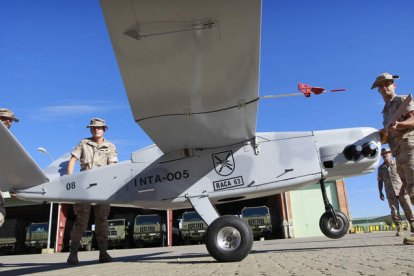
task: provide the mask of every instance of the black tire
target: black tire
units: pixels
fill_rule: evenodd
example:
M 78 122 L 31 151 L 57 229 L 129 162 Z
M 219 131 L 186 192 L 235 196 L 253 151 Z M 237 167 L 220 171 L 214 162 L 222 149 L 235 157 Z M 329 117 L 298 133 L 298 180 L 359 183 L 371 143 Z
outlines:
M 165 234 L 162 234 L 161 241 L 161 247 L 165 247 L 167 242 L 167 239 Z
M 126 249 L 130 248 L 130 244 L 128 239 L 127 238 L 123 240 L 122 245 L 122 249 Z
M 325 212 L 321 217 L 319 223 L 320 229 L 324 235 L 332 239 L 337 239 L 341 238 L 348 232 L 349 226 L 349 221 L 345 214 L 339 211 L 335 211 L 338 222 L 338 225 L 335 225 L 335 221 L 331 212 Z
M 250 252 L 253 244 L 253 234 L 251 228 L 246 223 L 236 216 L 229 215 L 225 215 L 218 218 L 208 227 L 206 235 L 206 247 L 211 256 L 219 262 L 235 262 L 243 260 Z
M 143 242 L 141 240 L 137 240 L 136 243 L 136 247 L 139 248 L 143 248 L 144 246 Z

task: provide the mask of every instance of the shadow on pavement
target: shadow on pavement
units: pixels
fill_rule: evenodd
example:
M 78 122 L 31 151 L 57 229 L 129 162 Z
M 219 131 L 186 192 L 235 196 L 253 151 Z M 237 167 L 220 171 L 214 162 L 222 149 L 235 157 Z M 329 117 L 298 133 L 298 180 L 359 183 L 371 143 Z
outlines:
M 0 263 L 0 275 L 15 275 L 32 274 L 37 273 L 55 271 L 57 275 L 59 270 L 69 269 L 76 267 L 78 268 L 82 267 L 86 267 L 91 265 L 95 265 L 99 264 L 98 260 L 82 261 L 81 257 L 79 264 L 75 266 L 68 265 L 65 261 L 61 263 L 28 263 L 30 262 L 15 264 Z M 157 257 L 155 256 L 165 254 L 169 252 L 159 252 L 161 253 L 146 254 L 133 256 L 119 257 L 113 258 L 115 262 L 129 262 L 144 261 L 148 259 L 153 260 L 164 259 L 168 259 L 168 257 Z M 2 272 L 2 268 L 10 268 L 13 270 L 3 271 Z M 188 256 L 188 258 L 193 258 L 192 256 Z
M 161 261 L 164 263 L 179 263 L 183 260 L 189 260 L 187 261 L 183 263 L 209 263 L 214 262 L 213 260 L 205 261 L 198 261 L 200 260 L 194 261 L 190 260 L 191 259 L 197 258 L 210 257 L 210 255 L 206 253 L 187 253 L 182 255 L 166 256 L 161 256 L 161 254 L 170 253 L 172 252 L 161 252 L 163 253 L 153 254 L 147 254 L 131 256 L 127 256 L 114 258 L 116 260 L 114 261 L 129 262 L 134 262 L 139 261 L 143 262 L 148 261 L 152 262 Z M 171 261 L 174 260 L 176 261 Z
M 391 244 L 365 245 L 367 244 L 363 245 L 341 246 L 334 246 L 318 247 L 296 248 L 284 248 L 280 249 L 258 250 L 253 250 L 249 253 L 251 254 L 270 253 L 268 252 L 278 253 L 276 252 L 282 253 L 297 252 L 318 251 L 330 250 L 345 249 L 355 249 L 360 248 L 375 247 L 382 248 L 380 247 L 401 246 L 407 246 L 405 245 L 401 243 L 402 244 Z

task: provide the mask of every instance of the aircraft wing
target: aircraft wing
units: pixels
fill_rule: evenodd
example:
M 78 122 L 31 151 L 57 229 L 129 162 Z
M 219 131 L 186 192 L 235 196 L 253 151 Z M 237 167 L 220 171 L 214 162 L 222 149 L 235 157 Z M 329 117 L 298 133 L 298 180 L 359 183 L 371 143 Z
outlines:
M 252 139 L 255 135 L 258 95 L 261 13 L 261 0 L 101 0 L 101 4 L 113 46 L 135 120 L 146 132 L 163 152 L 167 152 L 189 148 L 208 148 L 224 146 Z
M 0 191 L 9 191 L 15 189 L 22 189 L 34 186 L 48 181 L 47 177 L 35 162 L 7 128 L 0 122 L 0 139 L 1 143 L 0 150 L 0 173 Z

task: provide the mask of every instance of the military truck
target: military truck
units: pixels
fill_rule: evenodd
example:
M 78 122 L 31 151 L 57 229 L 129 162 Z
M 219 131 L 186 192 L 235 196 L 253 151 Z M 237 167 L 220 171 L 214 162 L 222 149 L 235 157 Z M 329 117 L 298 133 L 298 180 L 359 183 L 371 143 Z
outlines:
M 129 222 L 125 219 L 110 219 L 112 220 L 108 220 L 108 248 L 128 248 L 129 246 L 129 236 L 128 232 Z
M 184 244 L 199 243 L 204 243 L 206 231 L 208 227 L 206 223 L 202 220 L 198 213 L 194 211 L 184 212 L 182 215 L 180 226 L 181 236 Z
M 147 245 L 159 245 L 164 246 L 166 241 L 166 225 L 164 224 L 161 216 L 157 214 L 151 214 L 147 215 L 137 215 L 135 219 L 133 236 L 137 247 L 143 247 Z
M 14 231 L 16 223 L 16 219 L 6 219 L 4 223 L 0 229 L 0 255 L 2 255 L 7 254 L 11 252 L 15 245 L 16 239 L 14 233 Z
M 28 228 L 26 234 L 26 246 L 31 250 L 40 250 L 47 247 L 48 233 L 48 225 L 50 225 L 46 222 L 42 222 L 44 223 L 31 223 Z
M 241 212 L 241 218 L 251 227 L 255 239 L 265 238 L 266 239 L 270 239 L 272 235 L 272 228 L 271 219 L 270 215 L 269 208 L 265 206 L 257 206 L 255 207 L 244 207 Z
M 80 242 L 80 249 L 82 250 L 91 251 L 93 248 L 93 238 L 94 232 L 91 230 L 86 230 L 82 235 Z

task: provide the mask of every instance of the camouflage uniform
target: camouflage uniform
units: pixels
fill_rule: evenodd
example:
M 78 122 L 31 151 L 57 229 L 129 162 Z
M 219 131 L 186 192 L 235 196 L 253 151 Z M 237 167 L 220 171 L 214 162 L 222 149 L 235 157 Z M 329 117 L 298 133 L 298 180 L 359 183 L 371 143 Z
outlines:
M 81 171 L 87 170 L 117 162 L 117 154 L 115 145 L 108 141 L 104 140 L 104 142 L 100 144 L 95 143 L 91 138 L 83 139 L 72 152 L 73 156 L 80 160 Z M 71 243 L 80 241 L 82 234 L 87 228 L 91 205 L 90 203 L 76 203 L 74 206 L 74 211 L 77 217 L 71 233 Z M 107 237 L 108 225 L 107 220 L 110 210 L 110 204 L 97 204 L 94 208 L 95 213 L 96 231 L 96 236 L 98 244 L 107 244 Z
M 411 202 L 414 202 L 413 186 L 414 184 L 414 128 L 412 129 L 407 129 L 392 131 L 388 132 L 388 142 L 392 152 L 396 159 L 398 173 L 401 178 L 403 185 L 411 199 Z M 403 102 L 407 96 L 395 96 L 391 101 L 384 106 L 383 112 L 384 126 L 386 126 L 392 116 Z M 414 103 L 412 100 L 407 107 L 404 115 L 414 110 Z
M 68 173 L 72 173 L 73 170 L 74 160 L 80 160 L 81 171 L 87 170 L 117 162 L 117 154 L 115 145 L 104 139 L 102 133 L 95 132 L 103 128 L 104 132 L 108 128 L 103 120 L 99 118 L 93 118 L 88 126 L 91 130 L 93 137 L 84 139 L 76 146 L 72 152 L 72 156 L 69 162 Z M 76 219 L 71 232 L 71 245 L 70 254 L 67 260 L 67 264 L 74 265 L 78 264 L 78 252 L 82 235 L 87 228 L 90 213 L 91 203 L 77 203 L 73 205 Z M 110 210 L 110 204 L 97 204 L 94 208 L 95 213 L 96 233 L 96 237 L 99 249 L 99 262 L 103 263 L 112 262 L 112 257 L 107 253 L 108 241 L 108 224 L 107 220 Z M 94 141 L 94 138 L 100 140 L 99 144 Z
M 404 193 L 404 189 L 402 189 L 402 182 L 397 172 L 397 166 L 395 160 L 392 160 L 388 166 L 385 162 L 378 168 L 378 181 L 384 182 L 384 186 L 386 195 L 391 212 L 391 217 L 397 226 L 397 229 L 401 224 L 402 220 L 399 211 L 399 204 L 401 204 L 405 214 L 406 218 L 410 223 L 414 222 L 414 218 L 413 213 L 411 207 L 411 203 L 410 199 L 408 195 Z

